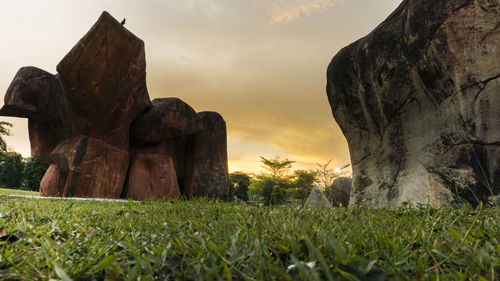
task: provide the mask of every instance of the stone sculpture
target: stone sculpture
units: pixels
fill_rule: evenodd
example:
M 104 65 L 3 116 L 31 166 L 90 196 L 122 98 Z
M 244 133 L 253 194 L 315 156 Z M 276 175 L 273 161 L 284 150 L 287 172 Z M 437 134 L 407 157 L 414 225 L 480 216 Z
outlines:
M 304 204 L 304 206 L 314 209 L 327 208 L 331 209 L 332 207 L 333 209 L 332 205 L 327 198 L 323 193 L 318 186 L 313 186 L 309 195 Z
M 415 203 L 428 203 L 434 206 L 448 205 L 454 202 L 468 202 L 474 205 L 486 201 L 488 197 L 500 193 L 500 31 L 500 3 L 496 1 L 479 1 L 463 0 L 441 1 L 405 0 L 389 17 L 367 36 L 342 49 L 332 60 L 327 71 L 327 93 L 333 114 L 348 141 L 353 169 L 353 182 L 350 201 L 350 205 L 393 206 Z
M 0 111 L 0 115 L 28 118 L 31 152 L 34 157 L 51 161 L 52 165 L 48 169 L 40 185 L 41 194 L 45 196 L 116 198 L 125 197 L 138 200 L 153 197 L 168 199 L 179 197 L 183 194 L 189 197 L 206 196 L 222 198 L 228 195 L 228 184 L 226 130 L 224 119 L 215 113 L 197 113 L 187 104 L 176 98 L 150 100 L 146 84 L 146 67 L 143 41 L 127 30 L 107 12 L 103 12 L 96 23 L 57 66 L 58 74 L 54 75 L 34 67 L 24 67 L 18 71 L 5 96 L 5 104 Z M 184 178 L 190 178 L 189 185 L 182 182 Z

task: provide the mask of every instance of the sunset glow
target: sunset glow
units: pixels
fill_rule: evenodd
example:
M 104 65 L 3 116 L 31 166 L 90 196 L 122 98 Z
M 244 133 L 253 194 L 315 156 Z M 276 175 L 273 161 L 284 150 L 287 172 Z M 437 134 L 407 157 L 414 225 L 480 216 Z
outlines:
M 0 32 L 2 36 L 0 70 L 0 93 L 4 94 L 18 69 L 23 66 L 32 65 L 54 73 L 56 65 L 93 24 L 104 9 L 119 20 L 126 18 L 125 27 L 145 41 L 149 93 L 152 99 L 160 97 L 179 97 L 198 111 L 218 111 L 227 123 L 229 171 L 261 172 L 260 156 L 268 157 L 281 156 L 295 161 L 293 168 L 313 168 L 332 159 L 331 167 L 340 167 L 350 163 L 347 142 L 333 119 L 325 92 L 325 75 L 327 66 L 333 56 L 343 47 L 367 34 L 389 15 L 401 1 L 394 0 L 289 0 L 246 0 L 120 1 L 116 0 L 96 1 L 2 1 L 0 16 Z M 1 120 L 13 123 L 12 136 L 6 138 L 8 145 L 14 150 L 26 156 L 30 155 L 27 120 L 2 117 Z

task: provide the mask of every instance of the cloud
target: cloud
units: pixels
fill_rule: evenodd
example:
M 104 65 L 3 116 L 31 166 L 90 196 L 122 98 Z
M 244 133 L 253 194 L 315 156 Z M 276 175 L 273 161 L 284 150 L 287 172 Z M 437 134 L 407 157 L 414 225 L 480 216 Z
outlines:
M 343 2 L 343 0 L 277 0 L 267 1 L 269 0 L 259 2 L 260 6 L 265 10 L 269 19 L 269 24 L 274 25 L 285 24 L 296 20 L 303 16 L 308 15 L 315 12 L 328 9 L 338 2 Z

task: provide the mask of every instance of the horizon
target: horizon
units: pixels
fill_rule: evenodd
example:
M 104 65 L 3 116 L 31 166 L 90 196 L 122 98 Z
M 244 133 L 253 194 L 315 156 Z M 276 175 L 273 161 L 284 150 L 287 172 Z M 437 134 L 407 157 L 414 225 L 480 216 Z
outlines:
M 89 1 L 82 3 L 75 1 L 58 2 L 54 0 L 44 4 L 33 1 L 4 4 L 4 14 L 0 19 L 0 29 L 7 43 L 0 47 L 3 54 L 0 73 L 0 89 L 4 95 L 17 70 L 24 66 L 32 65 L 53 73 L 57 64 L 90 28 L 104 9 L 119 21 L 126 17 L 125 27 L 145 42 L 148 86 L 151 99 L 162 97 L 177 97 L 188 103 L 197 111 L 217 111 L 224 117 L 227 126 L 229 171 L 256 173 L 262 170 L 259 156 L 270 158 L 277 156 L 295 161 L 293 169 L 310 169 L 333 158 L 331 168 L 341 167 L 351 162 L 347 143 L 332 115 L 325 91 L 327 66 L 334 55 L 342 48 L 368 34 L 377 26 L 400 4 L 401 0 L 383 0 L 369 1 L 355 0 L 229 1 L 153 1 L 149 2 L 108 0 L 103 2 Z M 12 136 L 5 137 L 8 146 L 25 157 L 30 156 L 27 119 L 1 117 L 1 121 L 13 123 Z

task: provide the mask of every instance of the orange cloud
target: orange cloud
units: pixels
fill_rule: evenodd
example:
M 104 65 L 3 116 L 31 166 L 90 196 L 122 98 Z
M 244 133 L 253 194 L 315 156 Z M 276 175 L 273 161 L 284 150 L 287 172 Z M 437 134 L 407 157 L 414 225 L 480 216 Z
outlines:
M 285 24 L 296 20 L 303 16 L 308 15 L 315 12 L 328 9 L 338 2 L 343 2 L 343 0 L 275 0 L 271 1 L 265 1 L 266 4 L 263 6 L 269 17 L 269 25 Z

